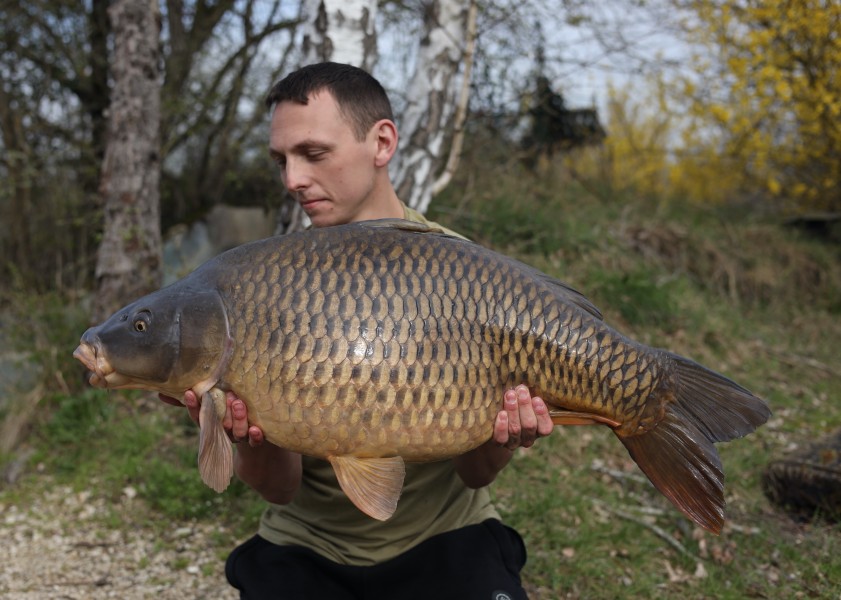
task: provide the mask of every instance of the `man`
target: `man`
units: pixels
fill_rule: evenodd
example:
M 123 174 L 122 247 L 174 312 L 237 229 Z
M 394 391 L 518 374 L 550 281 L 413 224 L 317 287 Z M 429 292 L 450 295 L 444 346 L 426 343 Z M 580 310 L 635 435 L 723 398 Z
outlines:
M 229 392 L 228 410 L 223 423 L 237 446 L 234 466 L 238 477 L 271 503 L 262 518 L 258 534 L 233 551 L 226 564 L 226 576 L 243 598 L 385 599 L 420 598 L 501 600 L 526 597 L 518 575 L 526 560 L 522 539 L 514 530 L 502 525 L 486 488 L 509 461 L 515 448 L 531 446 L 537 437 L 548 435 L 554 429 L 545 404 L 522 386 L 505 393 L 490 442 L 449 461 L 407 465 L 404 489 L 394 516 L 383 523 L 362 514 L 341 492 L 329 462 L 295 454 L 264 441 L 261 429 L 249 425 L 244 402 Z M 279 167 L 282 181 L 317 228 L 371 219 L 402 218 L 426 223 L 421 215 L 405 207 L 396 195 L 388 173 L 388 165 L 397 147 L 398 135 L 388 98 L 380 84 L 365 71 L 346 65 L 322 63 L 301 68 L 274 85 L 266 101 L 272 112 L 269 152 Z M 198 400 L 190 390 L 184 397 L 194 421 L 198 415 Z

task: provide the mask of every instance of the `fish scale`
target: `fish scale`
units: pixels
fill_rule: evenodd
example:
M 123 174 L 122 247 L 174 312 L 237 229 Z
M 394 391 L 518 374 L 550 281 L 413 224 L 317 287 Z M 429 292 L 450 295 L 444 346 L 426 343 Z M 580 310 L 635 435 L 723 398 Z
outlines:
M 403 462 L 438 460 L 459 455 L 489 441 L 505 390 L 523 382 L 546 401 L 555 424 L 599 423 L 610 426 L 652 482 L 688 516 L 714 532 L 723 523 L 723 474 L 713 443 L 745 435 L 767 419 L 769 412 L 763 401 L 731 381 L 687 359 L 634 342 L 605 324 L 598 310 L 578 292 L 524 264 L 443 232 L 403 221 L 390 220 L 327 228 L 264 240 L 225 252 L 173 285 L 127 306 L 104 324 L 85 333 L 75 355 L 92 369 L 94 385 L 151 389 L 179 398 L 189 387 L 202 395 L 201 476 L 215 489 L 223 489 L 230 477 L 229 444 L 218 418 L 224 411 L 224 390 L 234 390 L 246 404 L 250 423 L 261 427 L 267 440 L 291 450 L 331 460 L 344 490 L 361 509 L 377 518 L 387 518 L 394 510 L 402 484 Z M 178 364 L 163 364 L 138 353 L 154 346 L 157 338 L 161 356 L 180 356 Z M 145 343 L 137 345 L 131 325 L 143 320 Z M 141 374 L 135 364 L 149 365 Z M 181 362 L 199 365 L 188 370 Z

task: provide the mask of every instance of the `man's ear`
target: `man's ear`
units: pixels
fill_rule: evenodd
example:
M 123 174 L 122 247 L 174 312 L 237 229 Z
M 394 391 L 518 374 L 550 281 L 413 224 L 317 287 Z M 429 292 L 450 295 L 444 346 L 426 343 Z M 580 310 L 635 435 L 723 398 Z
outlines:
M 379 167 L 383 167 L 387 165 L 396 151 L 399 137 L 396 126 L 390 119 L 382 119 L 373 126 L 372 131 L 376 145 L 375 162 L 375 166 Z

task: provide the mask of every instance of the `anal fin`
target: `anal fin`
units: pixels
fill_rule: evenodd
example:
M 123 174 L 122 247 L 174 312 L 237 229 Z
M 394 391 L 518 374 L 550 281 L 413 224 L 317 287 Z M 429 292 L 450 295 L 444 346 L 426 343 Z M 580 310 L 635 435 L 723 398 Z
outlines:
M 348 497 L 362 512 L 380 521 L 384 521 L 391 517 L 395 510 L 402 490 L 405 473 L 404 460 L 400 456 L 381 458 L 362 458 L 350 456 L 333 456 L 328 458 L 335 471 L 340 486 Z
M 609 426 L 613 428 L 619 427 L 620 423 L 611 419 L 590 413 L 563 410 L 559 409 L 550 409 L 549 415 L 554 425 L 595 425 L 599 424 Z
M 233 467 L 232 444 L 225 431 L 222 422 L 226 408 L 225 392 L 217 388 L 213 388 L 203 394 L 199 417 L 200 433 L 199 440 L 198 463 L 199 471 L 203 481 L 211 488 L 220 493 L 227 488 L 233 475 Z

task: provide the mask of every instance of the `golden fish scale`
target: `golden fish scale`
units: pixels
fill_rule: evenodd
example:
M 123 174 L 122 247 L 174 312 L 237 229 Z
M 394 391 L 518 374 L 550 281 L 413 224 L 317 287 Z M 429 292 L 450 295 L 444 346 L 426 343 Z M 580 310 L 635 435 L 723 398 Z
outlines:
M 431 460 L 462 453 L 488 440 L 505 389 L 522 382 L 552 405 L 599 414 L 624 423 L 622 430 L 628 433 L 657 420 L 662 408 L 644 403 L 659 381 L 657 355 L 608 328 L 604 323 L 569 303 L 556 285 L 524 273 L 521 265 L 468 243 L 440 245 L 438 236 L 384 234 L 375 240 L 347 235 L 318 235 L 314 232 L 283 246 L 283 252 L 249 253 L 247 261 L 228 271 L 221 287 L 228 309 L 234 352 L 224 379 L 248 404 L 250 420 L 263 428 L 268 438 L 294 450 L 313 455 L 402 456 L 408 460 Z

